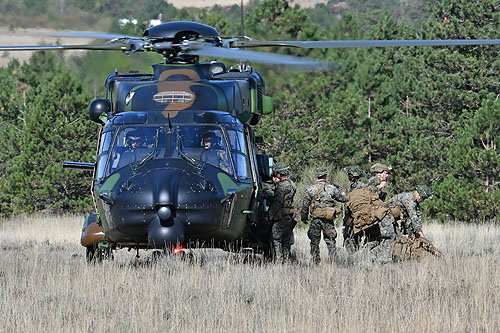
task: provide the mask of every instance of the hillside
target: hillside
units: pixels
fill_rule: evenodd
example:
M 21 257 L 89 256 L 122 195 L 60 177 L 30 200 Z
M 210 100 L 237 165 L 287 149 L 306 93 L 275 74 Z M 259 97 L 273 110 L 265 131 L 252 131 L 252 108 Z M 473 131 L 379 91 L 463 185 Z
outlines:
M 19 45 L 38 45 L 42 43 L 50 45 L 51 44 L 55 44 L 59 41 L 60 44 L 75 44 L 74 38 L 61 38 L 51 37 L 50 33 L 55 31 L 50 29 L 19 29 L 11 30 L 7 27 L 0 27 L 0 45 L 4 46 Z M 26 52 L 2 52 L 0 55 L 0 67 L 6 66 L 12 59 L 16 58 L 21 62 L 27 61 L 31 56 L 32 52 L 24 51 Z M 77 42 L 83 44 L 91 42 L 91 39 L 79 38 Z M 81 51 L 65 51 L 66 55 Z
M 200 8 L 211 7 L 215 5 L 223 6 L 240 5 L 240 0 L 212 0 L 208 1 L 202 0 L 192 0 L 188 2 L 181 0 L 169 0 L 168 3 L 171 4 L 177 8 L 192 7 L 198 7 Z M 294 4 L 299 4 L 301 7 L 306 8 L 314 7 L 317 3 L 323 3 L 327 4 L 328 0 L 296 0 L 290 2 Z M 244 5 L 249 4 L 249 0 L 243 0 Z

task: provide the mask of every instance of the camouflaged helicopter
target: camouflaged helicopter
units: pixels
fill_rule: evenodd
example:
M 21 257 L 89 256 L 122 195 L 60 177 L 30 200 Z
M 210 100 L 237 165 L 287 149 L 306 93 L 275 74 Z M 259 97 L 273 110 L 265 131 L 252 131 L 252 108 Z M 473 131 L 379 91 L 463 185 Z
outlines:
M 272 249 L 270 227 L 265 218 L 266 204 L 262 193 L 263 181 L 270 179 L 272 160 L 268 155 L 260 154 L 257 145 L 263 139 L 255 135 L 254 127 L 261 117 L 273 111 L 272 97 L 266 96 L 263 76 L 245 64 L 229 69 L 222 62 L 199 63 L 200 56 L 276 64 L 300 71 L 330 70 L 339 65 L 319 60 L 252 51 L 246 48 L 272 46 L 310 48 L 469 45 L 500 44 L 499 40 L 402 40 L 316 41 L 259 41 L 244 37 L 222 38 L 213 27 L 193 22 L 168 22 L 147 29 L 142 37 L 136 37 L 97 33 L 63 33 L 64 36 L 87 37 L 111 40 L 102 44 L 0 47 L 3 51 L 44 50 L 117 50 L 127 54 L 137 52 L 156 52 L 163 55 L 164 63 L 153 65 L 153 73 L 111 73 L 105 81 L 106 97 L 90 102 L 88 117 L 102 126 L 99 138 L 96 163 L 64 162 L 64 167 L 93 171 L 92 192 L 96 211 L 86 217 L 82 230 L 81 243 L 87 250 L 87 260 L 107 258 L 117 249 L 172 249 L 176 252 L 182 247 L 212 247 L 235 251 L 247 248 L 268 255 Z

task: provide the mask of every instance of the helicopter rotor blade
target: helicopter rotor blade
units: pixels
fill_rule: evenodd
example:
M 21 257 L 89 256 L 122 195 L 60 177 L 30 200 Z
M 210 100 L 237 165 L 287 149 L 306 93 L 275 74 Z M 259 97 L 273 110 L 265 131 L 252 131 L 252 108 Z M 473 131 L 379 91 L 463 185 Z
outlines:
M 40 33 L 41 35 L 54 37 L 73 38 L 83 38 L 104 39 L 109 40 L 129 38 L 140 38 L 142 37 L 129 36 L 110 33 L 101 32 L 83 31 L 82 32 L 76 31 L 61 31 L 59 32 Z
M 93 44 L 71 45 L 47 45 L 25 46 L 0 46 L 0 51 L 33 51 L 56 50 L 107 50 L 126 51 L 130 51 L 130 45 L 124 44 L 116 44 L 106 43 L 104 44 Z
M 186 52 L 188 54 L 211 57 L 242 60 L 247 60 L 251 62 L 280 65 L 284 66 L 291 71 L 324 71 L 337 69 L 341 66 L 335 63 L 302 57 L 268 53 L 226 48 L 205 46 L 200 48 L 190 49 Z
M 446 46 L 469 45 L 500 45 L 500 39 L 465 39 L 443 40 L 367 40 L 323 41 L 263 41 L 244 39 L 239 39 L 231 43 L 231 47 L 273 47 L 271 46 L 286 47 L 313 48 L 337 48 L 360 47 L 389 47 L 412 46 Z

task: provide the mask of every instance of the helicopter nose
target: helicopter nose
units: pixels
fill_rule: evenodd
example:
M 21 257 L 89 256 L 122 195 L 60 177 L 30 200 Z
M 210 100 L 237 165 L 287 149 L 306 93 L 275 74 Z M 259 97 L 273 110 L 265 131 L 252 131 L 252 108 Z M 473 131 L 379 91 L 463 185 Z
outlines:
M 172 215 L 172 212 L 170 208 L 166 206 L 162 206 L 164 207 L 160 207 L 157 211 L 158 216 L 162 221 L 166 221 L 170 219 Z
M 148 227 L 148 241 L 149 245 L 153 248 L 163 248 L 175 245 L 184 242 L 185 233 L 184 226 L 180 221 L 175 218 L 171 219 L 172 224 L 169 226 L 163 226 L 158 217 L 152 221 Z

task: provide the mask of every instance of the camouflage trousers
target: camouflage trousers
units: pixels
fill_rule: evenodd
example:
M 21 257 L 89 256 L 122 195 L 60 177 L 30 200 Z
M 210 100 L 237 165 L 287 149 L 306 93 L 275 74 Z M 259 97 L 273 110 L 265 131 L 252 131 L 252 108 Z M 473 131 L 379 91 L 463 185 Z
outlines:
M 321 234 L 323 231 L 323 237 L 327 246 L 329 254 L 330 260 L 334 260 L 336 253 L 336 242 L 337 232 L 334 225 L 333 221 L 324 219 L 313 219 L 310 224 L 309 229 L 307 234 L 310 241 L 310 252 L 312 260 L 315 264 L 320 262 L 320 250 L 319 246 L 321 238 Z
M 354 231 L 352 226 L 345 225 L 343 228 L 343 245 L 348 253 L 349 254 L 354 254 L 359 248 L 359 242 L 358 237 L 355 236 Z
M 290 255 L 290 240 L 292 235 L 292 231 L 293 221 L 291 215 L 283 215 L 282 219 L 274 222 L 272 226 L 272 232 L 273 242 L 275 254 L 275 259 L 280 262 L 282 262 L 289 259 Z
M 396 238 L 396 233 L 395 228 L 390 218 L 390 214 L 386 214 L 386 215 L 379 223 L 380 236 L 380 240 L 379 244 L 372 248 L 370 252 L 372 253 L 374 261 L 383 263 L 392 261 L 392 249 L 394 245 Z

